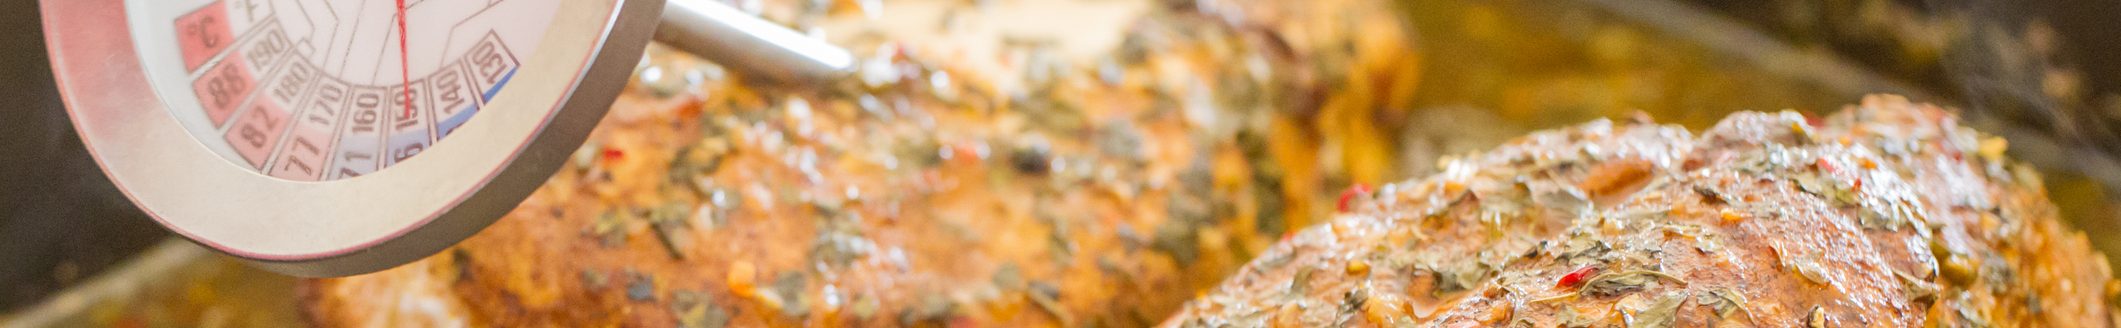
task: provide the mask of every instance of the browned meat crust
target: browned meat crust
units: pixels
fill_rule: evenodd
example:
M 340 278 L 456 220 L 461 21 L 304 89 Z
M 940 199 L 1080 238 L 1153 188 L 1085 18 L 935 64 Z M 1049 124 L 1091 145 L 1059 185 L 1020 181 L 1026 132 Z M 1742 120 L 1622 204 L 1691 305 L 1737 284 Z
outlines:
M 1571 128 L 1536 133 L 1481 155 L 1453 162 L 1438 176 L 1383 187 L 1375 196 L 1357 200 L 1354 210 L 1278 244 L 1208 295 L 1194 301 L 1166 323 L 1174 326 L 1272 325 L 1279 326 L 1378 325 L 1556 327 L 1612 326 L 1943 327 L 2111 327 L 2110 267 L 2088 248 L 2084 234 L 2062 227 L 2036 173 L 2003 157 L 2004 141 L 1961 127 L 1949 112 L 1894 96 L 1873 96 L 1816 124 L 1795 113 L 1740 113 L 1697 136 L 1675 126 L 1599 121 Z
M 1147 326 L 1159 321 L 1239 267 L 1314 210 L 1321 178 L 1312 171 L 1314 146 L 1299 146 L 1279 109 L 1314 107 L 1322 95 L 1303 58 L 1312 49 L 1355 49 L 1341 37 L 1365 35 L 1381 40 L 1404 40 L 1396 28 L 1359 35 L 1340 25 L 1307 29 L 1330 37 L 1278 37 L 1266 26 L 1231 23 L 1235 18 L 1183 9 L 1157 8 L 1109 58 L 1057 58 L 1034 41 L 1007 41 L 1008 72 L 979 71 L 949 60 L 952 53 L 908 47 L 864 48 L 876 58 L 855 79 L 835 90 L 813 93 L 752 88 L 731 78 L 712 78 L 698 91 L 638 84 L 618 103 L 576 159 L 511 214 L 452 250 L 400 268 L 369 275 L 304 282 L 302 306 L 311 322 L 324 326 L 722 326 L 929 326 L 975 324 L 1010 326 Z M 659 54 L 654 65 L 665 77 L 715 71 L 678 57 Z M 1404 70 L 1332 74 L 1352 81 L 1389 80 Z M 1333 10 L 1356 10 L 1345 2 L 1331 2 Z M 1363 56 L 1397 55 L 1380 49 Z

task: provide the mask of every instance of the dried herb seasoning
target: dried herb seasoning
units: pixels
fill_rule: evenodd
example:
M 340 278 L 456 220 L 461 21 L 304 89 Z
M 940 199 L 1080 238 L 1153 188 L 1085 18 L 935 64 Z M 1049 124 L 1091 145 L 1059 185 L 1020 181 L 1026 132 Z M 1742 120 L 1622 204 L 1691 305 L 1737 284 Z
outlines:
M 1902 289 L 1908 300 L 1914 301 L 1920 303 L 1929 303 L 1935 301 L 1941 289 L 1938 285 L 1926 279 L 1916 277 L 1898 270 L 1892 270 L 1892 272 L 1901 283 Z
M 723 307 L 712 303 L 708 296 L 698 292 L 681 290 L 673 292 L 672 301 L 669 306 L 672 313 L 676 315 L 677 326 L 688 328 L 716 328 L 725 327 L 731 319 L 731 313 Z
M 1627 271 L 1607 273 L 1596 276 L 1587 281 L 1579 292 L 1589 296 L 1606 297 L 1619 295 L 1645 289 L 1661 280 L 1669 280 L 1685 286 L 1685 280 L 1656 270 L 1632 270 Z
M 1824 285 L 1833 286 L 1834 282 L 1829 275 L 1825 267 L 1813 261 L 1804 259 L 1791 260 L 1790 267 L 1804 279 L 1812 283 Z
M 1674 327 L 1677 321 L 1678 309 L 1689 300 L 1688 293 L 1684 291 L 1672 291 L 1659 296 L 1651 303 L 1647 307 L 1633 313 L 1628 317 L 1627 326 L 1631 328 L 1667 328 Z
M 1831 318 L 1829 318 L 1823 307 L 1814 305 L 1810 310 L 1806 316 L 1804 321 L 1807 328 L 1829 328 L 1833 327 Z
M 655 297 L 654 277 L 645 273 L 633 272 L 628 272 L 628 283 L 626 289 L 626 295 L 628 299 L 635 301 L 652 301 Z
M 806 295 L 808 279 L 800 272 L 791 271 L 780 274 L 772 284 L 772 291 L 778 298 L 780 302 L 780 314 L 789 317 L 802 317 L 811 312 Z
M 1733 314 L 1743 314 L 1749 322 L 1753 322 L 1752 315 L 1747 299 L 1740 291 L 1726 287 L 1720 287 L 1696 295 L 1696 303 L 1710 307 L 1716 313 L 1719 318 L 1730 319 Z

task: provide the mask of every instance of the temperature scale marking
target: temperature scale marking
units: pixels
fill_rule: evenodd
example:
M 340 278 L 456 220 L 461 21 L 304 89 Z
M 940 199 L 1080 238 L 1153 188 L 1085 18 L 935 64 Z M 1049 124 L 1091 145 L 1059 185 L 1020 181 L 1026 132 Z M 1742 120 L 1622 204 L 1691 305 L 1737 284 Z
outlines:
M 627 74 L 654 30 L 653 21 L 663 0 L 39 0 L 55 81 L 82 143 L 120 191 L 175 234 L 228 255 L 279 272 L 316 278 L 364 273 L 416 260 L 469 236 L 522 201 L 534 186 L 515 182 L 544 180 L 591 133 L 597 118 L 623 89 Z
M 243 64 L 244 60 L 240 52 L 230 54 L 216 65 L 209 68 L 206 73 L 193 82 L 193 89 L 206 115 L 216 127 L 223 126 L 231 115 L 239 108 L 240 101 L 248 96 L 256 81 L 247 64 Z
M 226 6 L 218 1 L 178 18 L 175 25 L 178 35 L 180 53 L 188 70 L 195 70 L 214 55 L 223 51 L 234 39 L 228 20 Z
M 446 59 L 424 76 L 392 78 L 388 85 L 349 82 L 349 77 L 333 74 L 344 65 L 326 65 L 332 58 L 311 53 L 312 38 L 293 38 L 263 0 L 215 0 L 174 19 L 180 56 L 193 76 L 191 88 L 206 119 L 233 152 L 232 158 L 263 174 L 288 180 L 313 181 L 349 178 L 369 174 L 411 159 L 465 124 L 508 83 L 520 67 L 521 61 L 497 33 L 488 29 L 458 56 Z M 340 35 L 344 25 L 323 30 L 312 10 L 335 14 L 361 12 L 343 2 L 271 0 L 275 2 L 294 2 L 301 10 L 296 35 Z M 498 19 L 480 16 L 503 3 L 496 1 L 477 9 L 465 21 Z M 400 61 L 390 73 L 411 72 L 410 62 Z M 438 10 L 467 11 L 463 8 L 434 7 Z M 231 17 L 231 8 L 243 8 L 232 13 L 249 19 Z

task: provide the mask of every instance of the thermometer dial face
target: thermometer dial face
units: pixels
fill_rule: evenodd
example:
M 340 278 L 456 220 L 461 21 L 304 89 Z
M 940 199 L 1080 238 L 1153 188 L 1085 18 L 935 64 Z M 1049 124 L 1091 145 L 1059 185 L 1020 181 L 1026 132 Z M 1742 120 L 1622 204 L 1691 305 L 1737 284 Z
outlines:
M 371 272 L 422 258 L 473 234 L 512 209 L 546 179 L 584 139 L 623 86 L 656 24 L 663 0 L 44 0 L 40 4 L 54 75 L 74 125 L 101 168 L 134 203 L 171 231 L 205 246 L 268 269 L 304 276 L 331 276 Z
M 511 79 L 528 54 L 516 49 L 535 49 L 550 26 L 560 0 L 368 0 L 129 0 L 126 7 L 131 33 L 152 87 L 170 112 L 204 147 L 233 162 L 275 178 L 303 181 L 332 180 L 363 176 L 411 159 L 471 120 Z

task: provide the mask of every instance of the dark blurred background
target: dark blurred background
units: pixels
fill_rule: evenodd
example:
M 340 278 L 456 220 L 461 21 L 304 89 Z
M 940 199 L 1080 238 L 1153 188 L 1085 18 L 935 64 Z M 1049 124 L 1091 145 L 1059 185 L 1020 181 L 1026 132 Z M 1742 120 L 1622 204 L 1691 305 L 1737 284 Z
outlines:
M 1919 87 L 1938 96 L 1960 101 L 1975 113 L 2030 128 L 2046 129 L 2059 139 L 2086 144 L 2110 154 L 2121 152 L 2121 135 L 2121 34 L 2121 0 L 2046 0 L 2024 1 L 1971 0 L 1818 0 L 1762 1 L 1705 0 L 1694 2 L 1761 29 L 1792 45 L 1828 49 L 1868 68 Z
M 0 312 L 28 303 L 91 274 L 98 272 L 159 241 L 166 233 L 120 195 L 89 157 L 71 126 L 52 81 L 42 37 L 36 1 L 25 0 L 0 0 L 0 113 L 0 164 Z

